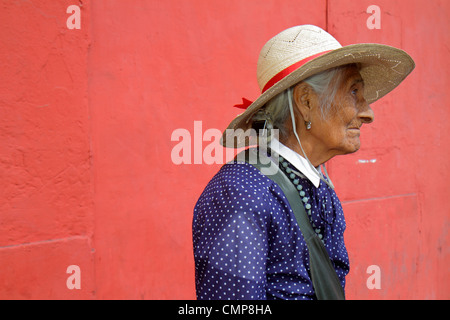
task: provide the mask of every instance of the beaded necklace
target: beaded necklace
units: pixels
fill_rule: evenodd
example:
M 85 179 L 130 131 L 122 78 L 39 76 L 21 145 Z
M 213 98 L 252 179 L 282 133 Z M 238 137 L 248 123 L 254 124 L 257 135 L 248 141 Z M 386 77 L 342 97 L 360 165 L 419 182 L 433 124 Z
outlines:
M 289 167 L 289 163 L 282 156 L 278 156 L 279 160 L 279 166 L 281 169 L 294 185 L 299 193 L 307 213 L 312 226 L 315 232 L 321 241 L 324 242 L 324 237 L 322 233 L 321 234 L 321 229 L 317 227 L 311 217 L 312 215 L 312 208 L 310 203 L 308 203 L 309 199 L 306 195 L 305 190 L 304 192 L 303 187 L 300 183 L 300 180 L 298 176 L 298 173 L 293 170 Z

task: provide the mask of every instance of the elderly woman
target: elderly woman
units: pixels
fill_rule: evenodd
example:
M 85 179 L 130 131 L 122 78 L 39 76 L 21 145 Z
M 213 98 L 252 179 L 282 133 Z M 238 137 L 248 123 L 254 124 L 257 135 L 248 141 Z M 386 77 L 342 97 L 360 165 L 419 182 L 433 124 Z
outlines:
M 345 220 L 342 207 L 324 165 L 333 156 L 352 153 L 360 149 L 360 128 L 374 120 L 374 114 L 369 104 L 377 100 L 395 88 L 414 68 L 414 61 L 402 50 L 380 44 L 358 44 L 342 47 L 330 34 L 315 26 L 305 25 L 287 29 L 268 41 L 261 51 L 257 68 L 258 82 L 263 93 L 253 102 L 244 101 L 245 112 L 233 120 L 224 134 L 222 142 L 225 147 L 239 148 L 251 144 L 254 136 L 245 134 L 253 129 L 269 133 L 269 142 L 263 145 L 259 139 L 254 140 L 260 153 L 271 159 L 288 183 L 278 182 L 249 161 L 237 159 L 224 165 L 205 188 L 194 209 L 193 236 L 197 299 L 315 299 L 325 297 L 317 294 L 332 287 L 330 280 L 314 275 L 313 269 L 319 269 L 329 264 L 340 289 L 345 288 L 345 278 L 349 271 L 349 261 L 344 241 Z M 306 227 L 311 229 L 323 248 L 326 261 L 312 263 L 314 249 L 307 240 L 311 237 L 305 237 Z M 299 220 L 298 211 L 306 212 L 306 222 Z M 288 195 L 287 184 L 290 190 L 294 189 L 298 199 Z

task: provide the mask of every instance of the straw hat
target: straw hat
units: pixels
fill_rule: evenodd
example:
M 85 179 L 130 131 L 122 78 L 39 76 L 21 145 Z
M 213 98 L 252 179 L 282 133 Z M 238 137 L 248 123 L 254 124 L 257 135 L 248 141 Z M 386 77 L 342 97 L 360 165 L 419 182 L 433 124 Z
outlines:
M 360 72 L 365 84 L 365 97 L 367 102 L 371 103 L 379 99 L 397 87 L 415 67 L 413 59 L 404 51 L 390 46 L 378 44 L 355 44 L 342 47 L 338 41 L 328 33 L 319 27 L 311 25 L 303 25 L 290 28 L 283 31 L 268 41 L 261 50 L 257 66 L 257 79 L 262 94 L 253 102 L 244 99 L 242 107 L 246 108 L 245 112 L 236 117 L 229 125 L 222 137 L 222 145 L 236 148 L 248 145 L 248 141 L 235 134 L 235 129 L 241 129 L 246 130 L 251 128 L 253 115 L 265 105 L 269 100 L 288 88 L 313 75 L 331 68 L 354 63 L 358 63 L 361 67 Z M 229 140 L 231 145 L 227 145 L 227 136 Z M 237 138 L 237 142 L 232 140 Z

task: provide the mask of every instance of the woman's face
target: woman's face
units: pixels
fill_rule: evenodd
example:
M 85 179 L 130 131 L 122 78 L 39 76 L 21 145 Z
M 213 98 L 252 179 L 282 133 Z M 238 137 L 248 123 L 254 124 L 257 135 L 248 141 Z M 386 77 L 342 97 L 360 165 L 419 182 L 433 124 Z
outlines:
M 322 153 L 321 158 L 327 158 L 327 160 L 337 155 L 349 154 L 357 151 L 360 147 L 360 127 L 365 123 L 370 123 L 374 120 L 374 115 L 372 110 L 364 98 L 364 82 L 356 66 L 351 66 L 344 70 L 343 78 L 337 92 L 329 113 L 324 119 L 319 106 L 317 95 L 309 100 L 310 108 L 309 119 L 306 121 L 311 121 L 311 129 L 304 132 L 308 137 L 309 143 L 315 148 L 311 152 L 318 153 Z

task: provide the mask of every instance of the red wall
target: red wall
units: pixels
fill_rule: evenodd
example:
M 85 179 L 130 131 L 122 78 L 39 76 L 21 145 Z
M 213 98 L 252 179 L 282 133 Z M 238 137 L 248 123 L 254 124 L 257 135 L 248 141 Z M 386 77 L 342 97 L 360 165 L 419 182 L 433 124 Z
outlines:
M 450 110 L 445 107 L 450 100 L 445 88 L 450 85 L 449 75 L 450 67 L 449 57 L 450 39 L 444 30 L 450 30 L 450 23 L 447 18 L 450 11 L 450 1 L 359 1 L 363 9 L 355 7 L 354 2 L 347 0 L 337 0 L 329 3 L 329 29 L 344 45 L 354 42 L 379 42 L 399 47 L 409 52 L 416 62 L 416 69 L 396 90 L 372 106 L 375 113 L 375 122 L 362 130 L 362 150 L 352 155 L 332 159 L 330 170 L 343 205 L 348 227 L 345 235 L 352 265 L 348 282 L 349 295 L 354 298 L 401 299 L 423 299 L 450 298 L 449 259 L 448 243 L 449 207 L 446 202 L 450 172 L 447 158 L 450 154 L 450 138 L 447 133 L 450 128 Z M 375 3 L 382 9 L 381 30 L 368 30 L 365 24 L 368 16 L 364 9 Z M 369 275 L 365 272 L 370 265 L 378 265 L 381 270 L 381 290 L 367 290 L 366 281 Z
M 66 10 L 71 1 L 42 1 L 2 1 L 0 5 L 0 272 L 0 299 L 15 298 L 91 298 L 95 289 L 93 242 L 94 220 L 94 186 L 92 177 L 94 168 L 92 156 L 88 91 L 89 80 L 86 74 L 90 33 L 86 24 L 81 30 L 68 30 L 66 26 Z M 66 284 L 68 265 L 78 264 L 82 271 L 82 290 L 68 290 Z M 89 11 L 83 11 L 84 22 L 90 21 Z
M 192 137 L 192 163 L 195 147 L 202 151 L 210 142 L 201 142 L 201 134 L 210 129 L 222 130 L 239 111 L 231 107 L 243 97 L 257 98 L 256 61 L 260 48 L 270 37 L 290 26 L 309 23 L 328 29 L 343 45 L 355 42 L 378 42 L 401 47 L 410 53 L 417 63 L 415 72 L 390 95 L 374 104 L 375 122 L 363 130 L 362 149 L 356 154 L 332 159 L 329 171 L 343 204 L 347 220 L 346 240 L 352 264 L 347 286 L 347 296 L 351 299 L 449 299 L 448 208 L 445 201 L 450 172 L 445 156 L 450 154 L 448 96 L 445 91 L 449 85 L 448 36 L 438 30 L 449 30 L 450 2 L 434 0 L 377 1 L 219 0 L 154 0 L 36 1 L 21 2 L 5 0 L 0 7 L 0 290 L 0 299 L 195 299 L 191 231 L 192 209 L 201 191 L 221 164 L 194 164 L 174 165 L 171 154 L 178 142 L 170 138 L 176 129 L 186 129 Z M 381 30 L 367 29 L 367 7 L 374 4 L 381 8 Z M 81 6 L 81 29 L 68 29 L 66 8 L 73 4 Z M 377 265 L 380 269 L 381 289 L 367 289 L 367 267 Z M 67 289 L 68 265 L 79 265 L 81 289 Z

